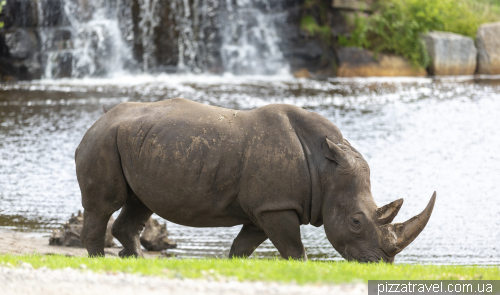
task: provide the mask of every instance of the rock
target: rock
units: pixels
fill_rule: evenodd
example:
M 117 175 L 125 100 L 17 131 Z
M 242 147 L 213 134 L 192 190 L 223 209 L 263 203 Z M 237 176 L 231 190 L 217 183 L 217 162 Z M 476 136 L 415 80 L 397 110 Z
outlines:
M 49 245 L 57 246 L 61 246 L 76 247 L 84 248 L 84 246 L 80 239 L 80 236 L 83 224 L 84 217 L 80 210 L 77 215 L 72 214 L 71 218 L 64 224 L 62 229 L 54 229 L 52 235 L 49 239 Z M 105 241 L 105 247 L 111 247 L 115 246 L 111 232 L 111 228 L 114 221 L 113 217 L 111 217 L 108 223 L 106 232 Z
M 478 67 L 477 72 L 479 74 L 500 75 L 500 22 L 495 23 L 484 24 L 480 26 L 477 32 L 476 44 L 478 51 Z
M 63 245 L 64 235 L 62 230 L 58 229 L 53 229 L 53 231 L 51 236 L 49 239 L 49 245 L 57 246 L 61 246 Z
M 177 247 L 176 243 L 169 240 L 168 237 L 168 233 L 166 227 L 166 223 L 160 224 L 156 219 L 150 218 L 146 224 L 145 228 L 140 238 L 141 245 L 149 251 L 162 251 L 162 250 L 175 248 Z
M 427 74 L 424 68 L 412 66 L 405 58 L 394 55 L 382 54 L 379 53 L 376 57 L 373 52 L 355 47 L 343 47 L 338 49 L 337 55 L 338 53 L 339 66 L 337 72 L 337 77 L 367 77 L 400 76 L 426 76 Z
M 9 52 L 11 58 L 18 59 L 28 59 L 36 52 L 38 44 L 37 40 L 36 35 L 29 31 L 25 29 L 14 29 L 16 30 L 9 31 L 5 33 L 5 43 L 8 48 Z
M 359 10 L 370 11 L 371 11 L 374 0 L 332 0 L 332 7 L 336 9 Z
M 30 29 L 16 28 L 0 33 L 0 73 L 3 77 L 8 76 L 15 77 L 15 80 L 29 80 L 41 78 L 41 68 L 38 49 L 39 45 L 37 35 L 34 29 Z
M 5 28 L 16 27 L 33 27 L 37 26 L 38 18 L 38 1 L 22 0 L 10 0 L 5 2 L 5 7 L 4 5 L 2 11 L 4 26 Z
M 304 78 L 308 79 L 311 78 L 311 75 L 308 69 L 304 68 L 301 69 L 293 73 L 294 77 L 297 78 Z
M 477 58 L 477 51 L 472 38 L 452 33 L 444 32 L 431 32 L 423 36 L 431 61 L 429 68 L 430 74 L 435 75 L 472 75 L 476 72 Z

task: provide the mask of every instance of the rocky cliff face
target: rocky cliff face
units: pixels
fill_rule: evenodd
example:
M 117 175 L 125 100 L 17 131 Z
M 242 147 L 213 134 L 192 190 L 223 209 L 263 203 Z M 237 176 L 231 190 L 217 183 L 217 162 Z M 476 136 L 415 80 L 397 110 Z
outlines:
M 305 68 L 314 72 L 324 67 L 325 59 L 333 56 L 332 49 L 324 46 L 318 39 L 308 36 L 300 28 L 303 0 L 268 1 L 264 0 L 173 0 L 169 1 L 153 0 L 9 0 L 3 12 L 4 29 L 0 30 L 0 72 L 4 80 L 15 79 L 27 80 L 45 78 L 84 77 L 99 77 L 124 72 L 166 73 L 185 72 L 201 73 L 272 74 Z

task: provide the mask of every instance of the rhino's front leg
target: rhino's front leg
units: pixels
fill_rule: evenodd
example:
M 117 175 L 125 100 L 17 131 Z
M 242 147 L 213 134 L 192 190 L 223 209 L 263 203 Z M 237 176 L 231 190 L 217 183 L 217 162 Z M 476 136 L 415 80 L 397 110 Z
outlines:
M 243 226 L 240 232 L 233 242 L 229 255 L 229 258 L 242 257 L 247 257 L 251 255 L 258 246 L 268 238 L 264 231 L 252 224 L 247 225 L 243 225 Z
M 295 210 L 288 210 L 286 211 L 273 211 L 261 213 L 258 217 L 258 220 L 265 233 L 278 250 L 283 258 L 288 259 L 300 259 L 307 260 L 307 256 L 301 240 L 300 229 L 300 222 Z

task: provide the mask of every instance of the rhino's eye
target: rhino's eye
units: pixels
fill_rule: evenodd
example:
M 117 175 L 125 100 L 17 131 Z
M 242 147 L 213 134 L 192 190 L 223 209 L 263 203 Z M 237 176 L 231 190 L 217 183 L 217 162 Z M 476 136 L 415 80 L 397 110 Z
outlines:
M 361 213 L 357 213 L 350 216 L 349 224 L 349 228 L 351 232 L 355 234 L 359 234 L 364 231 L 365 227 L 365 219 L 366 221 L 364 214 Z

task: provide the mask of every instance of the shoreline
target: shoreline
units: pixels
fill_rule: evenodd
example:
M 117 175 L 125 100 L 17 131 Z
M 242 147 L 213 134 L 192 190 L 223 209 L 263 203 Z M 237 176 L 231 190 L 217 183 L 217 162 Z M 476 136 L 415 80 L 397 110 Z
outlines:
M 37 233 L 39 232 L 31 233 L 0 230 L 0 255 L 7 254 L 19 255 L 35 253 L 45 255 L 56 255 L 54 254 L 69 256 L 87 256 L 87 250 L 84 248 L 61 246 L 53 246 L 49 245 L 49 237 L 44 237 L 40 236 L 47 233 Z M 123 247 L 105 248 L 106 257 L 118 257 L 119 252 Z M 144 258 L 167 257 L 158 252 L 148 252 L 144 251 Z

